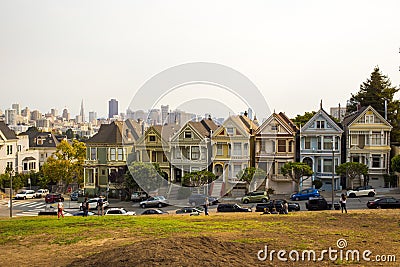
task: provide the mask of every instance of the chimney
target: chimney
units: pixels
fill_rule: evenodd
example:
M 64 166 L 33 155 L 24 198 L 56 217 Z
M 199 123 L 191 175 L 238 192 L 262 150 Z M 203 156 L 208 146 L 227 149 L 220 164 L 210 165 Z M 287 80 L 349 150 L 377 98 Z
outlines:
M 247 117 L 248 114 L 246 110 L 244 113 L 245 118 L 246 117 Z

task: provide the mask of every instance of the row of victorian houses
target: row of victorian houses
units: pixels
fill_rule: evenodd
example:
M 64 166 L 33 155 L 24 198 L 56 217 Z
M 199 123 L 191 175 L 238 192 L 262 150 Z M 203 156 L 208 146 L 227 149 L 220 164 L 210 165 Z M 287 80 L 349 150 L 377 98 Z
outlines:
M 312 169 L 314 173 L 311 178 L 303 181 L 302 188 L 312 187 L 312 180 L 320 180 L 323 184 L 322 189 L 331 190 L 333 185 L 335 190 L 346 189 L 351 184 L 346 179 L 335 174 L 334 168 L 344 162 L 361 162 L 369 167 L 368 175 L 352 182 L 354 186 L 361 185 L 367 182 L 374 187 L 385 187 L 384 175 L 389 173 L 390 153 L 390 134 L 392 127 L 373 107 L 365 107 L 348 116 L 339 124 L 321 108 L 305 125 L 299 129 L 284 113 L 273 113 L 260 126 L 256 119 L 252 120 L 245 115 L 234 115 L 227 118 L 222 125 L 217 125 L 210 118 L 197 122 L 189 121 L 181 127 L 177 125 L 151 126 L 145 129 L 141 123 L 133 120 L 117 121 L 101 126 L 98 133 L 86 141 L 87 149 L 87 159 L 84 166 L 84 188 L 95 195 L 110 189 L 116 189 L 115 179 L 128 171 L 127 162 L 135 161 L 157 163 L 168 176 L 167 180 L 173 184 L 180 184 L 185 173 L 202 170 L 213 172 L 218 178 L 209 189 L 209 193 L 214 196 L 220 196 L 244 186 L 238 181 L 237 174 L 246 167 L 256 167 L 265 171 L 267 177 L 251 185 L 256 189 L 273 188 L 276 193 L 285 194 L 292 193 L 295 187 L 291 179 L 282 175 L 281 168 L 286 162 L 294 161 L 307 163 Z

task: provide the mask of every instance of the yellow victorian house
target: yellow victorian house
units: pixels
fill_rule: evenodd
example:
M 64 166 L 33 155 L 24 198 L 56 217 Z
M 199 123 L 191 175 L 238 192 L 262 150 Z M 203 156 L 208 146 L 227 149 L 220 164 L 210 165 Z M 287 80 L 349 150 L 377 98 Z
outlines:
M 372 106 L 362 108 L 356 112 L 345 117 L 342 123 L 343 125 L 345 137 L 344 139 L 346 151 L 345 160 L 347 162 L 359 162 L 367 165 L 369 169 L 368 176 L 353 181 L 353 187 L 368 184 L 374 187 L 384 187 L 384 175 L 389 173 L 390 153 L 390 134 L 392 127 Z M 351 187 L 351 181 L 342 181 L 342 185 L 346 188 Z

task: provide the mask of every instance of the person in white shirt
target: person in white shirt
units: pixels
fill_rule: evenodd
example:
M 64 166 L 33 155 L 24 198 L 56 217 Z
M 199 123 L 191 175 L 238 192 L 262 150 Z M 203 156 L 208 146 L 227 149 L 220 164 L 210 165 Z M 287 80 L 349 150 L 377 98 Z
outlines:
M 61 198 L 58 203 L 58 219 L 59 219 L 61 215 L 63 219 L 64 217 L 63 210 L 64 206 L 61 200 Z

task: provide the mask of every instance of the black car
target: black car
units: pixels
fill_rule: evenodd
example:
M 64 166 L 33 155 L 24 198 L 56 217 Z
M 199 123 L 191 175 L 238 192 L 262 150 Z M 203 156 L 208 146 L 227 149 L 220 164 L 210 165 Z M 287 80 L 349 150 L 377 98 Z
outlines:
M 277 200 L 266 202 L 268 203 L 261 203 L 256 205 L 256 212 L 264 212 L 265 208 L 266 208 L 271 212 L 274 207 L 279 212 L 281 212 L 283 208 L 283 203 L 284 205 L 285 200 L 281 199 L 275 199 Z M 300 210 L 300 206 L 299 203 L 294 203 L 288 202 L 288 209 L 290 212 L 293 211 L 298 211 Z
M 168 212 L 158 209 L 149 209 L 145 210 L 142 214 L 143 215 L 161 215 L 168 214 Z
M 332 204 L 327 202 L 324 197 L 312 197 L 306 202 L 306 206 L 307 210 L 328 210 L 332 209 Z M 340 204 L 336 202 L 334 204 L 334 208 L 335 210 L 339 210 L 340 208 Z
M 203 194 L 193 194 L 189 197 L 188 201 L 190 205 L 195 206 L 201 206 L 205 204 L 205 199 L 208 197 L 209 204 L 211 205 L 215 205 L 219 202 L 217 198 L 209 196 L 207 196 Z
M 249 208 L 245 208 L 241 207 L 237 204 L 219 204 L 217 208 L 217 211 L 220 212 L 250 212 L 253 211 Z
M 372 201 L 368 201 L 367 203 L 367 207 L 371 209 L 391 209 L 400 208 L 400 200 L 392 197 L 382 197 L 384 198 L 379 198 Z

